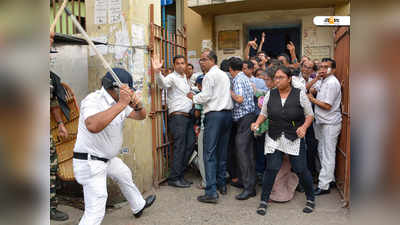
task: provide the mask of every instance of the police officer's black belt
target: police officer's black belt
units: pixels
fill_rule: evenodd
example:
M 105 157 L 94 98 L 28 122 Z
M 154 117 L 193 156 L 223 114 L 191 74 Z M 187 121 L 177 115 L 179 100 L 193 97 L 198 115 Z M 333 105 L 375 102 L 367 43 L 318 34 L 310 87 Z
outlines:
M 84 153 L 74 152 L 73 154 L 73 158 L 83 160 L 87 160 L 88 158 L 88 153 Z M 99 160 L 104 162 L 107 163 L 109 159 L 99 157 L 91 155 L 90 156 L 91 160 Z

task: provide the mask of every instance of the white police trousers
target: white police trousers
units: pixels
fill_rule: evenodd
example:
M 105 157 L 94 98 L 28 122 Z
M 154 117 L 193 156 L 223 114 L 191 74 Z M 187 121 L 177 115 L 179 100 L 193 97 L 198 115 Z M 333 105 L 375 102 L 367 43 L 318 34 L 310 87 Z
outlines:
M 83 186 L 85 210 L 81 219 L 79 225 L 100 225 L 104 217 L 105 213 L 107 197 L 107 176 L 113 179 L 119 186 L 122 193 L 129 203 L 132 211 L 135 213 L 139 212 L 145 205 L 145 201 L 137 187 L 133 182 L 131 171 L 123 161 L 117 157 L 114 157 L 106 163 L 98 160 L 85 160 L 73 159 L 73 163 L 74 175 L 78 183 L 79 183 Z
M 315 132 L 316 139 L 319 141 L 318 145 L 318 149 L 319 157 L 321 165 L 321 170 L 320 170 L 318 187 L 323 190 L 329 189 L 330 182 L 335 181 L 334 173 L 335 169 L 336 157 L 336 148 L 338 141 L 338 137 L 341 131 L 341 123 L 337 124 L 314 124 Z

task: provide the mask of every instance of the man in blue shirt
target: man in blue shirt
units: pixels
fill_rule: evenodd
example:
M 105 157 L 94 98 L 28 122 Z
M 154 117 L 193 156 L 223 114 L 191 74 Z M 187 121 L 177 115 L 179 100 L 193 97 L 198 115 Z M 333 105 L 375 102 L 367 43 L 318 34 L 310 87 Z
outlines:
M 229 62 L 229 71 L 233 78 L 233 89 L 231 92 L 232 98 L 234 101 L 233 116 L 234 126 L 236 127 L 235 142 L 235 153 L 237 162 L 239 166 L 240 176 L 239 178 L 244 185 L 243 192 L 236 196 L 236 199 L 241 200 L 245 200 L 256 195 L 255 187 L 256 183 L 254 149 L 254 137 L 252 132 L 250 126 L 256 119 L 253 88 L 252 88 L 250 80 L 242 71 L 243 63 L 241 59 L 236 57 L 232 57 Z

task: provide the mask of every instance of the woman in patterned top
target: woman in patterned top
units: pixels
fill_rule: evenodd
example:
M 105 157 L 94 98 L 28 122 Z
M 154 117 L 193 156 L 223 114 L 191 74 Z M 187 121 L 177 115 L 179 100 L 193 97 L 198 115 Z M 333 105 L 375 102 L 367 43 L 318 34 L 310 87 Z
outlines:
M 289 155 L 291 166 L 298 175 L 303 186 L 304 186 L 307 200 L 306 206 L 303 210 L 304 213 L 311 213 L 315 207 L 312 178 L 306 164 L 306 156 L 304 138 L 307 129 L 311 124 L 313 120 L 313 113 L 310 102 L 304 92 L 291 86 L 291 71 L 286 67 L 282 65 L 277 70 L 274 77 L 274 82 L 277 88 L 270 90 L 265 96 L 261 112 L 256 122 L 251 125 L 251 129 L 254 131 L 267 119 L 269 119 L 269 129 L 265 139 L 266 169 L 264 175 L 260 206 L 256 209 L 258 214 L 265 215 L 268 202 L 274 182 L 278 172 L 281 167 L 284 154 Z

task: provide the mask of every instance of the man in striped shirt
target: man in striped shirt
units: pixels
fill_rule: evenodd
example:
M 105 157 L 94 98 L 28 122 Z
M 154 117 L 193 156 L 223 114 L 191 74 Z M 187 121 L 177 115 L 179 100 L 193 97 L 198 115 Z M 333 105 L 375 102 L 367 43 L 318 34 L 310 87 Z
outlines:
M 232 98 L 234 102 L 233 115 L 233 119 L 236 132 L 235 137 L 235 153 L 239 167 L 240 175 L 240 179 L 244 187 L 243 192 L 236 196 L 236 199 L 241 200 L 245 200 L 256 195 L 255 187 L 256 181 L 254 151 L 254 137 L 252 132 L 250 126 L 256 119 L 254 97 L 254 92 L 250 80 L 242 71 L 243 63 L 241 59 L 236 57 L 232 57 L 229 62 L 229 71 L 233 78 L 233 89 L 231 92 Z

